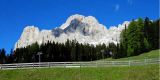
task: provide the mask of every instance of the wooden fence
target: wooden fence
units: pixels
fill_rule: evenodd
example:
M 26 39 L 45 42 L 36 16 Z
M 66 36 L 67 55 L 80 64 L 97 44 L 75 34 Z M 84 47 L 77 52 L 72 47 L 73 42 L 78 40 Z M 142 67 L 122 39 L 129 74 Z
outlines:
M 151 58 L 153 59 L 149 59 L 135 60 L 119 61 L 97 61 L 81 62 L 49 62 L 33 63 L 22 63 L 6 64 L 0 64 L 0 69 L 6 70 L 7 69 L 19 69 L 34 68 L 51 68 L 56 67 L 69 68 L 73 68 L 88 67 L 103 67 L 118 66 L 133 66 L 140 65 L 155 64 L 160 64 L 160 59 L 158 58 Z

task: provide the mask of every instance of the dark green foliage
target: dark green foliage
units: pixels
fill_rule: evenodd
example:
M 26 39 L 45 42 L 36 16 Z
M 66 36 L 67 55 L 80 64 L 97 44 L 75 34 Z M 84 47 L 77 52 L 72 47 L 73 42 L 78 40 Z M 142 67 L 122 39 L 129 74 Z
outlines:
M 13 52 L 14 54 L 13 49 L 11 49 L 10 54 L 6 56 L 6 63 L 13 63 L 14 59 L 13 54 Z
M 41 60 L 43 62 L 50 62 L 57 61 L 55 62 L 64 61 L 91 61 L 100 59 L 110 57 L 108 48 L 107 48 L 105 44 L 95 46 L 87 44 L 78 43 L 76 40 L 72 40 L 72 41 L 67 40 L 65 43 L 57 43 L 48 41 L 47 43 L 43 44 L 40 45 L 40 47 L 37 43 L 31 44 L 33 45 L 28 46 L 25 48 L 17 48 L 15 51 L 14 56 L 15 62 L 38 62 L 38 57 L 37 53 L 40 52 L 44 53 L 40 56 L 42 57 Z
M 146 18 L 143 22 L 143 19 L 139 18 L 139 19 L 135 21 L 134 19 L 129 25 L 127 29 L 126 28 L 122 31 L 121 36 L 120 45 L 121 43 L 121 49 L 123 49 L 119 51 L 121 51 L 120 54 L 124 54 L 124 58 L 126 56 L 133 56 L 141 54 L 141 53 L 149 51 L 154 49 L 158 49 L 159 43 L 159 20 L 154 21 L 150 21 L 149 18 Z
M 117 50 L 117 46 L 113 43 L 109 43 L 109 49 L 111 52 L 111 54 L 109 54 L 113 57 L 111 58 L 117 58 L 117 54 L 118 54 Z
M 6 55 L 5 57 L 6 52 L 4 48 L 1 50 L 0 51 L 0 63 L 3 63 L 1 64 L 6 63 Z

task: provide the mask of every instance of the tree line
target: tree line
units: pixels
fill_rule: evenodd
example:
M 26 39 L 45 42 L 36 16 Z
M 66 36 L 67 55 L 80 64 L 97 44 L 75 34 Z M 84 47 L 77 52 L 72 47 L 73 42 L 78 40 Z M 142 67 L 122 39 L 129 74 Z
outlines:
M 20 63 L 37 62 L 39 61 L 39 57 L 37 54 L 38 52 L 42 52 L 41 59 L 42 62 L 51 62 L 70 61 L 90 61 L 108 58 L 111 57 L 115 59 L 125 57 L 135 56 L 154 49 L 159 49 L 159 24 L 160 23 L 159 19 L 154 21 L 153 21 L 148 18 L 142 19 L 140 18 L 136 20 L 132 20 L 127 29 L 127 26 L 125 26 L 125 29 L 121 32 L 120 39 L 120 43 L 114 44 L 116 43 L 109 43 L 108 47 L 104 44 L 100 44 L 95 46 L 94 45 L 78 43 L 76 40 L 68 40 L 64 43 L 53 42 L 49 41 L 40 45 L 39 46 L 37 42 L 35 43 L 33 43 L 33 44 L 23 48 L 17 48 L 14 52 L 11 48 L 10 54 L 6 55 L 6 53 L 5 49 L 0 49 L 0 64 L 3 63 Z
M 96 46 L 88 44 L 85 44 L 79 43 L 75 40 L 69 41 L 71 40 L 68 40 L 64 43 L 57 43 L 53 41 L 53 42 L 48 41 L 47 43 L 39 45 L 38 44 L 37 42 L 24 48 L 17 48 L 14 53 L 14 58 L 16 63 L 25 62 L 38 62 L 39 56 L 37 54 L 38 52 L 42 52 L 41 59 L 42 62 L 51 62 L 68 61 L 91 61 L 100 59 L 110 57 L 110 56 L 107 52 L 108 50 L 105 44 L 100 44 Z

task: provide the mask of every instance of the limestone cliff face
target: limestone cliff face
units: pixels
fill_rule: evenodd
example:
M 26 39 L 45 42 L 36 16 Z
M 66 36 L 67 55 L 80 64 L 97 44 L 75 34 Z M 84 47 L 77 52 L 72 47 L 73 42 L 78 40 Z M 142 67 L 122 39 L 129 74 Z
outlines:
M 120 39 L 120 34 L 123 29 L 129 25 L 129 21 L 124 21 L 124 23 L 120 24 L 116 27 L 117 26 L 112 26 L 108 29 L 103 25 L 98 22 L 95 17 L 91 16 L 88 16 L 86 17 L 82 15 L 75 14 L 75 15 L 70 16 L 66 21 L 66 22 L 59 27 L 55 28 L 51 30 L 39 30 L 38 27 L 33 26 L 29 26 L 25 27 L 21 35 L 20 39 L 16 42 L 15 47 L 14 49 L 18 48 L 25 47 L 28 45 L 30 45 L 33 43 L 37 42 L 40 44 L 45 43 L 48 41 L 53 41 L 63 43 L 68 39 L 71 40 L 75 39 L 80 43 L 87 43 L 95 45 L 104 43 L 107 45 L 111 42 L 118 43 Z

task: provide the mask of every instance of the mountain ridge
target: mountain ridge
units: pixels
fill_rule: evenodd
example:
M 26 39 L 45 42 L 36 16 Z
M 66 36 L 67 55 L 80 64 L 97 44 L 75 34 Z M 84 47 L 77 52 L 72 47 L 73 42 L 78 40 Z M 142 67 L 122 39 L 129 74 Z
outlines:
M 102 24 L 100 24 L 96 18 L 92 16 L 85 16 L 77 14 L 71 16 L 65 21 L 67 22 L 63 23 L 60 27 L 57 27 L 51 30 L 39 30 L 39 28 L 35 26 L 26 26 L 23 31 L 21 35 L 19 40 L 15 43 L 15 47 L 14 49 L 18 48 L 25 47 L 32 44 L 33 43 L 38 42 L 38 44 L 40 44 L 45 43 L 49 41 L 53 41 L 63 43 L 68 39 L 71 40 L 75 39 L 80 43 L 87 43 L 95 45 L 100 44 L 104 44 L 108 45 L 108 43 L 112 42 L 116 44 L 117 43 L 119 43 L 120 38 L 120 34 L 123 29 L 128 26 L 130 22 L 129 21 L 125 21 L 117 26 L 112 26 L 108 29 Z

